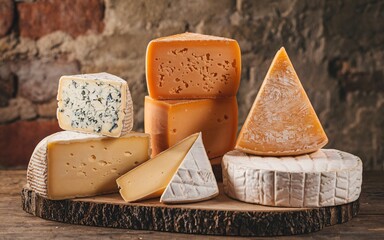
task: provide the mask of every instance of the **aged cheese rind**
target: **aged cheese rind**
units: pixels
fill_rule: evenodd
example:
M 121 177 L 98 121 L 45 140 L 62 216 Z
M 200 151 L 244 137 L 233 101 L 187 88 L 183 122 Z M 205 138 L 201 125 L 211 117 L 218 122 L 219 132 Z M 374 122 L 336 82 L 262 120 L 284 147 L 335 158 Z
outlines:
M 97 73 L 93 74 L 85 74 L 60 77 L 57 99 L 58 103 L 57 115 L 60 127 L 65 130 L 77 131 L 87 133 L 93 133 L 113 137 L 119 137 L 131 131 L 133 126 L 133 105 L 129 89 L 127 82 L 120 78 L 111 74 L 105 73 Z
M 36 147 L 31 157 L 27 171 L 27 183 L 34 191 L 43 196 L 50 199 L 62 199 L 96 195 L 104 193 L 117 192 L 118 190 L 115 180 L 122 174 L 149 159 L 151 153 L 150 144 L 150 137 L 148 134 L 132 132 L 118 139 L 105 137 L 93 134 L 86 134 L 68 131 L 63 131 L 51 135 L 43 139 Z
M 147 48 L 146 59 L 146 69 L 147 83 L 149 94 L 153 99 L 194 99 L 209 98 L 232 97 L 236 95 L 240 83 L 241 69 L 241 54 L 239 45 L 235 40 L 227 38 L 191 33 L 185 33 L 176 35 L 155 39 L 150 42 Z
M 42 196 L 47 197 L 47 179 L 48 171 L 46 155 L 47 151 L 47 139 L 53 135 L 46 137 L 38 143 L 33 152 L 27 168 L 27 182 L 30 187 Z
M 120 194 L 126 202 L 130 202 L 152 198 L 161 196 L 164 191 L 192 146 L 195 142 L 199 134 L 196 133 L 184 139 L 172 147 L 154 157 L 145 163 L 133 169 L 117 179 L 116 182 L 120 189 Z
M 294 69 L 292 64 L 284 48 L 281 48 L 277 53 L 270 67 L 252 107 L 238 137 L 235 149 L 245 152 L 257 155 L 272 156 L 287 156 L 298 155 L 313 152 L 323 147 L 329 141 L 316 114 Z
M 160 202 L 169 203 L 185 203 L 202 201 L 210 199 L 218 195 L 219 191 L 212 167 L 205 150 L 202 139 L 201 132 L 198 137 L 190 149 L 174 175 L 160 198 Z
M 197 132 L 202 132 L 203 142 L 209 158 L 213 158 L 221 156 L 233 149 L 236 139 L 238 117 L 238 109 L 236 97 L 215 99 L 177 100 L 156 100 L 146 95 L 144 109 L 144 124 L 145 132 L 151 135 L 152 142 L 153 156 L 167 149 L 183 139 Z
M 224 155 L 222 163 L 223 175 L 224 192 L 231 197 L 246 202 L 272 206 L 297 207 L 319 207 L 339 205 L 355 201 L 359 196 L 361 191 L 362 177 L 362 161 L 358 157 L 348 153 L 337 150 L 329 149 L 322 149 L 313 153 L 302 155 L 295 157 L 266 157 L 251 155 L 235 150 Z

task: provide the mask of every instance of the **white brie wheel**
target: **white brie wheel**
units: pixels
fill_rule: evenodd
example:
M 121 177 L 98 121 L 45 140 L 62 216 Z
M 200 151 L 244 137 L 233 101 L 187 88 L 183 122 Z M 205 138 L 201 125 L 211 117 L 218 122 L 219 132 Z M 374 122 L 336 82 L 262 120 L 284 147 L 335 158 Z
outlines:
M 331 149 L 322 149 L 313 153 L 292 157 L 267 157 L 251 155 L 235 150 L 224 155 L 222 163 L 224 191 L 229 197 L 245 202 L 271 206 L 292 207 L 319 207 L 340 205 L 352 202 L 358 199 L 361 191 L 362 177 L 362 162 L 360 158 L 351 154 L 337 150 Z

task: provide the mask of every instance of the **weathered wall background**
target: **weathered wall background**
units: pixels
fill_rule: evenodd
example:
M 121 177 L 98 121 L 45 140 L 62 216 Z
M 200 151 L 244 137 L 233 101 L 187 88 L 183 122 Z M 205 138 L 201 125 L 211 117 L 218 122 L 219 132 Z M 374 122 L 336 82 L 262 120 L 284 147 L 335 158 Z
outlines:
M 146 45 L 152 38 L 188 31 L 235 38 L 242 48 L 242 80 L 238 98 L 240 110 L 239 123 L 243 122 L 275 53 L 281 46 L 285 46 L 304 86 L 323 124 L 330 140 L 327 148 L 338 148 L 361 156 L 366 169 L 384 169 L 384 1 L 359 0 L 276 1 L 226 0 L 221 1 L 193 0 L 170 1 L 164 0 L 151 1 L 141 0 L 28 0 L 22 1 L 0 0 L 0 167 L 25 166 L 35 145 L 43 137 L 58 130 L 55 114 L 56 106 L 55 96 L 59 77 L 64 74 L 106 71 L 120 76 L 128 81 L 135 103 L 136 130 L 143 130 L 143 99 L 146 93 L 144 65 Z

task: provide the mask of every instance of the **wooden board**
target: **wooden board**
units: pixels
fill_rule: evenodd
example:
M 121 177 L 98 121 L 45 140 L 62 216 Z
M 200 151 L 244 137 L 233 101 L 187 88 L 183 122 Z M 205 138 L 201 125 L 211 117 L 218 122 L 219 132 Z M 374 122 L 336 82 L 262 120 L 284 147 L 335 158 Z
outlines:
M 220 195 L 214 199 L 203 202 L 190 204 L 168 205 L 160 203 L 155 199 L 134 203 L 125 203 L 119 194 L 102 195 L 95 197 L 56 201 L 43 198 L 25 186 L 21 192 L 22 206 L 25 211 L 39 217 L 45 219 L 74 224 L 93 226 L 121 228 L 141 230 L 151 230 L 169 232 L 215 235 L 246 236 L 267 236 L 290 235 L 314 232 L 329 226 L 346 222 L 356 216 L 359 210 L 359 200 L 348 204 L 331 207 L 315 208 L 309 209 L 268 207 L 240 202 L 229 198 L 224 194 L 220 185 Z
M 222 157 L 216 157 L 218 158 L 210 159 L 210 160 L 212 167 L 213 172 L 215 176 L 217 182 L 223 182 L 222 175 L 222 166 L 221 168 Z

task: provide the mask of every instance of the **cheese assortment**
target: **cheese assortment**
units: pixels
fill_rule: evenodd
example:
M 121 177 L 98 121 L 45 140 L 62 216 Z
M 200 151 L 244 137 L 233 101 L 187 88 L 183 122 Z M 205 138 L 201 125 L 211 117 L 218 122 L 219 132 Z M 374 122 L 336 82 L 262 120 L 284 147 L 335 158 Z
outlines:
M 357 200 L 361 192 L 362 176 L 362 163 L 359 158 L 351 154 L 336 150 L 320 149 L 327 143 L 328 139 L 316 114 L 304 90 L 289 58 L 283 47 L 277 53 L 268 71 L 260 90 L 237 139 L 236 150 L 228 153 L 223 157 L 222 166 L 224 190 L 226 194 L 235 199 L 246 202 L 272 206 L 295 207 L 316 207 L 333 206 L 348 203 Z
M 357 157 L 351 154 L 337 150 L 329 149 L 322 149 L 315 152 L 298 156 L 282 157 L 258 156 L 252 155 L 235 150 L 224 155 L 222 164 L 223 168 L 223 180 L 225 193 L 231 197 L 246 202 L 272 206 L 295 207 L 320 207 L 338 205 L 348 203 L 357 200 L 361 191 L 362 177 L 362 161 Z
M 27 181 L 32 190 L 46 198 L 56 200 L 81 197 L 86 197 L 115 192 L 120 188 L 121 195 L 127 201 L 133 201 L 160 196 L 164 193 L 161 201 L 165 203 L 193 202 L 210 199 L 218 194 L 218 188 L 203 142 L 201 133 L 192 134 L 185 132 L 189 137 L 150 160 L 148 164 L 140 165 L 150 158 L 151 152 L 150 134 L 130 132 L 133 121 L 132 102 L 127 84 L 124 80 L 107 73 L 97 73 L 71 76 L 63 76 L 60 80 L 58 95 L 58 106 L 57 115 L 60 127 L 71 131 L 63 131 L 44 138 L 36 147 L 31 157 L 27 173 Z M 201 113 L 209 113 L 217 119 L 221 117 L 225 121 L 222 128 L 226 131 L 234 129 L 237 124 L 237 118 L 229 118 L 234 112 L 237 116 L 237 100 L 233 97 L 228 99 L 216 100 L 209 99 L 191 103 L 187 101 L 183 104 L 194 114 L 200 114 L 192 109 L 204 106 L 204 101 L 211 101 Z M 225 145 L 223 151 L 220 145 L 213 145 L 211 150 L 215 155 L 217 151 L 224 152 L 231 148 Z M 173 127 L 182 127 L 173 121 L 168 124 Z M 213 134 L 211 129 L 207 128 L 206 132 L 209 140 L 209 134 Z M 172 138 L 172 145 L 181 140 Z M 189 130 L 197 133 L 199 128 L 193 128 Z M 235 131 L 232 137 L 232 145 L 235 142 Z M 191 175 L 185 176 L 185 171 Z M 130 181 L 137 184 L 130 185 Z
M 236 139 L 237 129 L 238 109 L 236 95 L 240 83 L 241 67 L 241 55 L 238 43 L 232 39 L 192 33 L 184 33 L 152 40 L 148 45 L 146 56 L 146 73 L 149 96 L 145 98 L 144 121 L 145 132 L 151 134 L 152 142 L 153 156 L 172 146 L 179 141 L 196 132 L 202 132 L 204 143 L 209 158 L 218 157 L 233 149 Z
M 46 137 L 37 145 L 30 160 L 27 172 L 27 181 L 31 188 L 41 195 L 50 199 L 62 199 L 97 195 L 119 191 L 115 182 L 117 178 L 150 158 L 150 138 L 149 134 L 132 132 L 127 134 L 120 138 L 111 138 L 93 134 L 87 134 L 68 131 L 62 131 Z
M 240 132 L 236 145 L 236 149 L 252 154 L 271 156 L 283 156 L 298 155 L 313 152 L 324 146 L 328 141 L 327 137 L 317 116 L 306 94 L 287 54 L 283 47 L 277 53 L 270 67 L 254 103 L 244 124 Z
M 200 132 L 200 134 L 193 134 L 150 160 L 134 169 L 117 179 L 117 183 L 119 186 L 121 195 L 126 202 L 130 202 L 162 196 L 160 201 L 167 203 L 192 202 L 205 200 L 213 197 L 218 194 L 218 187 L 210 164 L 203 145 Z
M 177 100 L 156 100 L 148 96 L 145 99 L 145 110 L 144 114 L 145 118 L 145 131 L 150 134 L 152 138 L 152 155 L 155 156 L 159 153 L 167 149 L 183 139 L 187 136 L 201 131 L 208 157 L 212 158 L 224 155 L 228 151 L 232 150 L 236 140 L 238 107 L 236 97 L 213 99 Z
M 100 73 L 64 76 L 59 80 L 57 118 L 62 131 L 46 137 L 36 146 L 29 163 L 27 173 L 27 182 L 30 188 L 45 198 L 56 200 L 92 196 L 109 193 L 119 192 L 125 202 L 134 202 L 152 198 L 159 198 L 159 202 L 166 204 L 189 203 L 212 199 L 220 193 L 210 161 L 221 161 L 224 191 L 231 198 L 249 203 L 283 207 L 318 207 L 333 206 L 352 202 L 358 199 L 361 191 L 362 177 L 362 161 L 357 156 L 337 150 L 323 149 L 328 139 L 284 48 L 280 49 L 275 56 L 247 118 L 237 138 L 238 110 L 236 95 L 240 84 L 241 68 L 241 55 L 238 43 L 233 39 L 190 33 L 185 33 L 153 40 L 148 44 L 146 56 L 146 73 L 149 96 L 144 99 L 144 123 L 145 133 L 132 132 L 133 124 L 133 105 L 127 81 L 111 74 Z
M 27 183 L 35 192 L 47 198 L 54 200 L 98 195 L 119 191 L 115 181 L 118 177 L 149 159 L 151 154 L 150 134 L 130 132 L 133 126 L 133 105 L 127 82 L 120 78 L 108 73 L 96 73 L 67 76 L 60 77 L 57 99 L 58 100 L 57 117 L 61 128 L 68 131 L 63 131 L 46 137 L 36 146 L 29 163 L 27 173 Z
M 133 105 L 129 89 L 126 81 L 116 76 L 106 73 L 98 73 L 94 74 L 84 74 L 80 75 L 64 76 L 60 78 L 57 98 L 58 102 L 57 117 L 61 128 L 65 130 L 77 131 L 87 133 L 95 133 L 112 137 L 119 137 L 131 131 L 133 126 Z
M 238 42 L 232 39 L 186 32 L 186 33 L 155 39 L 150 42 L 147 48 L 146 67 L 147 83 L 149 94 L 153 99 L 188 99 L 229 97 L 235 96 L 240 85 L 241 67 L 241 54 Z

